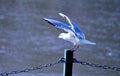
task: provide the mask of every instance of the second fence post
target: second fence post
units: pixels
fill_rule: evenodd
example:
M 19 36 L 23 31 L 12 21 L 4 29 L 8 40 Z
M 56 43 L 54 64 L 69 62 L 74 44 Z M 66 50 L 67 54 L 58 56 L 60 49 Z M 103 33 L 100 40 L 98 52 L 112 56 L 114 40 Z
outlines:
M 72 72 L 73 62 L 73 51 L 69 50 L 65 50 L 64 53 L 64 57 L 65 59 L 63 71 L 63 76 L 72 76 Z

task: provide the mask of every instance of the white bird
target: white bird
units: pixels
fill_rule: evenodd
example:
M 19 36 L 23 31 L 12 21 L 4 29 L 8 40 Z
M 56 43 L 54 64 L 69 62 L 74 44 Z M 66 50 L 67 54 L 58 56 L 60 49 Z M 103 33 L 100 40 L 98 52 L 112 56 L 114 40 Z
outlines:
M 68 33 L 60 33 L 58 37 L 59 38 L 61 38 L 68 41 L 72 42 L 74 44 L 73 48 L 72 48 L 69 50 L 76 51 L 79 47 L 79 45 L 84 44 L 88 44 L 95 45 L 96 43 L 90 41 L 85 39 L 85 35 L 84 34 L 76 24 L 68 18 L 65 14 L 61 13 L 59 13 L 60 16 L 66 19 L 66 21 L 70 24 L 68 25 L 56 20 L 45 18 L 43 19 L 54 26 L 63 30 L 67 32 Z

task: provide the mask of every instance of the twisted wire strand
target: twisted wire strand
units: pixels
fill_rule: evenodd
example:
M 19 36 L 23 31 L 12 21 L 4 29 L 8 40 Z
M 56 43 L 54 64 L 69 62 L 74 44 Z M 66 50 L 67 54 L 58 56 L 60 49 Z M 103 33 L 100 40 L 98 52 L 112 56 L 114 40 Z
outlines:
M 18 70 L 9 72 L 6 72 L 0 73 L 0 76 L 6 76 L 10 75 L 15 74 L 23 73 L 32 71 L 42 69 L 46 67 L 50 67 L 60 63 L 65 63 L 66 61 L 66 59 L 64 58 L 59 59 L 58 61 L 47 64 L 39 65 L 34 67 L 28 68 L 22 70 Z M 93 63 L 83 61 L 79 61 L 75 58 L 73 58 L 73 63 L 77 63 L 83 65 L 85 65 L 98 68 L 111 70 L 118 71 L 120 71 L 120 67 L 115 66 L 113 67 L 109 67 L 111 66 L 104 65 Z
M 24 70 L 19 70 L 8 72 L 4 72 L 0 74 L 0 76 L 7 76 L 12 74 L 16 74 L 28 72 L 36 70 L 42 69 L 46 67 L 50 67 L 63 62 L 62 59 L 61 57 L 61 59 L 55 62 L 54 62 L 47 64 L 37 66 L 29 68 L 23 69 Z
M 120 71 L 120 67 L 116 66 L 110 67 L 112 66 L 103 65 L 95 63 L 93 63 L 82 61 L 78 61 L 78 60 L 74 58 L 73 61 L 73 63 L 77 63 L 83 65 L 85 65 L 98 68 L 107 69 L 116 71 Z

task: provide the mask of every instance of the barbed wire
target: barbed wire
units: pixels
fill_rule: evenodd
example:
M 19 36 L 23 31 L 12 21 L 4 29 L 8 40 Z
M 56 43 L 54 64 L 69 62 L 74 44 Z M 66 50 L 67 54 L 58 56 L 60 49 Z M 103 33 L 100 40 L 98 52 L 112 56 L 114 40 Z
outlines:
M 58 61 L 47 64 L 37 66 L 25 69 L 21 70 L 19 70 L 8 72 L 4 72 L 0 74 L 0 76 L 6 76 L 10 75 L 15 74 L 23 73 L 32 71 L 42 69 L 46 67 L 50 67 L 60 63 L 65 63 L 66 61 L 66 59 L 64 58 L 59 59 Z M 107 69 L 116 71 L 120 71 L 120 67 L 116 67 L 118 66 L 114 67 L 116 66 L 113 67 L 109 67 L 111 66 L 97 64 L 83 61 L 78 61 L 78 60 L 74 58 L 73 61 L 73 63 L 78 63 L 82 65 L 85 65 L 98 68 Z
M 42 69 L 46 67 L 50 67 L 63 62 L 63 59 L 62 58 L 58 60 L 58 61 L 47 64 L 37 66 L 25 69 L 21 70 L 19 70 L 8 72 L 4 72 L 0 74 L 0 76 L 6 76 L 10 75 L 15 74 L 23 73 L 32 71 Z
M 112 67 L 105 65 L 97 64 L 88 62 L 82 61 L 78 61 L 78 60 L 74 58 L 73 61 L 73 63 L 78 63 L 82 65 L 85 65 L 98 68 L 107 69 L 116 71 L 120 71 L 120 67 L 116 66 Z

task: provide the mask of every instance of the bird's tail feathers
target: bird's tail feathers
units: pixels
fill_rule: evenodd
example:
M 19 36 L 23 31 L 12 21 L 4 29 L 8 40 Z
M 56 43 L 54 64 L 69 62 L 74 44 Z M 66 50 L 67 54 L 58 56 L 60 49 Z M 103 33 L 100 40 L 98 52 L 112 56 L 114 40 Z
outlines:
M 88 40 L 83 40 L 84 45 L 85 44 L 96 45 L 96 43 L 94 42 L 92 42 Z

